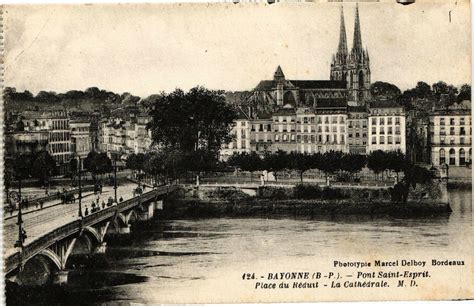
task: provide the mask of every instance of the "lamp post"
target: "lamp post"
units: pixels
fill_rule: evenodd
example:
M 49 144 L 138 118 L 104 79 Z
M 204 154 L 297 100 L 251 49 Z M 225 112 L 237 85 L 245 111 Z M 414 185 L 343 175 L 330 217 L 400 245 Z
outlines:
M 18 180 L 19 182 L 19 193 L 18 202 L 19 208 L 17 217 L 18 233 L 18 240 L 15 242 L 14 247 L 20 247 L 22 252 L 24 247 L 24 242 L 27 237 L 26 232 L 23 227 L 22 212 L 22 203 L 21 194 L 22 180 L 20 176 Z
M 114 195 L 115 203 L 118 203 L 117 198 L 117 161 L 115 157 L 114 162 L 114 168 L 113 166 L 114 174 Z
M 81 220 L 83 218 L 82 209 L 82 183 L 81 179 L 82 169 L 82 161 L 79 155 L 73 154 L 72 159 L 75 160 L 76 160 L 77 157 L 76 173 L 77 171 L 78 181 L 78 201 L 79 205 L 78 210 L 78 216 Z

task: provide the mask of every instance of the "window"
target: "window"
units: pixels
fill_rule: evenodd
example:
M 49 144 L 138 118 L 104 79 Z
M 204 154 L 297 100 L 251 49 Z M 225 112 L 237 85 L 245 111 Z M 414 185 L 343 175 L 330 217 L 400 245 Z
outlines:
M 291 141 L 295 141 L 295 136 L 293 133 L 291 136 Z
M 397 117 L 395 119 L 395 124 L 399 125 L 400 123 L 400 119 L 401 118 Z
M 303 123 L 307 124 L 308 122 L 308 118 L 307 117 L 303 117 Z
M 455 139 L 454 138 L 450 138 L 450 144 L 453 145 L 455 143 Z
M 310 123 L 314 123 L 315 121 L 315 117 L 311 117 L 310 119 Z
M 393 144 L 393 137 L 392 136 L 388 136 L 387 140 L 387 144 Z
M 441 118 L 439 119 L 440 121 L 440 125 L 445 125 L 445 118 Z
M 379 141 L 380 144 L 385 144 L 385 137 L 384 136 L 380 136 Z
M 440 144 L 445 144 L 445 137 L 440 137 Z
M 324 118 L 324 122 L 327 123 L 329 123 L 329 117 L 325 116 Z
M 279 142 L 279 137 L 280 139 L 279 135 L 275 135 L 275 142 Z
M 307 143 L 308 141 L 308 135 L 304 135 L 303 140 L 304 143 Z
M 372 125 L 376 125 L 376 118 L 372 118 Z
M 391 125 L 389 128 L 388 126 L 388 134 L 392 134 L 393 132 Z
M 465 144 L 465 141 L 463 137 L 461 137 L 460 140 L 460 144 Z
M 374 135 L 372 138 L 372 144 L 376 144 L 376 138 Z
M 455 119 L 454 118 L 450 118 L 450 125 L 455 125 Z
M 382 125 L 380 128 L 380 134 L 385 134 L 384 128 Z
M 395 144 L 400 144 L 401 142 L 401 140 L 399 136 L 395 136 Z
M 401 127 L 397 126 L 395 128 L 395 133 L 396 135 L 400 135 L 400 128 Z
M 344 123 L 345 122 L 344 117 L 345 116 L 340 116 L 340 123 Z
M 384 125 L 385 123 L 385 118 L 379 118 L 379 123 L 380 125 Z
M 351 133 L 350 132 L 348 137 L 351 138 L 353 137 L 353 134 Z
M 332 126 L 332 132 L 336 133 L 337 131 L 337 126 Z
M 464 127 L 460 127 L 460 135 L 465 135 L 466 134 L 465 129 Z
M 255 125 L 252 124 L 251 127 L 251 131 L 255 131 Z
M 329 132 L 329 126 L 325 126 L 325 132 Z
M 455 128 L 454 127 L 450 127 L 450 135 L 455 135 Z
M 297 142 L 300 142 L 301 140 L 301 135 L 297 135 Z
M 318 142 L 321 143 L 322 141 L 322 135 L 318 135 Z
M 315 137 L 316 136 L 312 135 L 311 136 L 310 142 L 313 143 L 315 142 Z
M 318 126 L 318 132 L 321 133 L 322 131 L 322 127 L 320 126 Z
M 466 164 L 465 151 L 465 150 L 461 148 L 459 152 L 459 165 L 461 166 Z
M 283 134 L 283 141 L 287 141 L 287 139 L 288 139 L 286 134 Z
M 387 124 L 391 125 L 392 123 L 392 117 L 388 117 L 390 118 L 387 118 Z
M 326 143 L 329 143 L 330 142 L 330 138 L 329 135 L 326 135 Z
M 360 133 L 357 132 L 355 135 L 357 138 L 360 137 Z
M 372 134 L 376 134 L 376 127 L 372 127 Z
M 340 132 L 343 133 L 345 132 L 345 127 L 343 126 L 340 127 Z
M 449 154 L 449 165 L 455 165 L 455 151 L 454 149 L 450 149 Z
M 462 117 L 460 119 L 460 125 L 465 125 L 465 119 L 466 118 Z

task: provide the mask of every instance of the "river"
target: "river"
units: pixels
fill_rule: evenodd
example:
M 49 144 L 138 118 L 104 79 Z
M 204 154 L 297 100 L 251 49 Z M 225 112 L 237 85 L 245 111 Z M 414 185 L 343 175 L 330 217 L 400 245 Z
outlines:
M 92 265 L 70 272 L 68 285 L 62 288 L 45 288 L 17 297 L 21 302 L 44 301 L 49 305 L 56 303 L 72 304 L 76 303 L 127 302 L 157 303 L 162 302 L 184 302 L 186 294 L 193 293 L 197 300 L 206 300 L 206 288 L 220 282 L 221 278 L 236 271 L 234 277 L 257 267 L 279 268 L 294 268 L 317 262 L 320 258 L 380 253 L 413 255 L 422 253 L 459 254 L 471 252 L 473 247 L 471 231 L 472 221 L 472 190 L 450 191 L 450 201 L 453 211 L 450 215 L 418 218 L 405 218 L 357 216 L 344 216 L 332 218 L 295 219 L 291 217 L 283 217 L 276 219 L 249 218 L 241 219 L 216 219 L 152 221 L 147 227 L 135 231 L 130 239 L 109 244 L 105 257 L 98 267 Z

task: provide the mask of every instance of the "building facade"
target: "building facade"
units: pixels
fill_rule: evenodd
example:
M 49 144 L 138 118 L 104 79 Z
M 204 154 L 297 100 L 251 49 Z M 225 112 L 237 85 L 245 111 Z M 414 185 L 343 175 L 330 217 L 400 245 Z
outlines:
M 405 154 L 406 152 L 406 115 L 403 107 L 392 101 L 379 101 L 371 103 L 368 116 L 368 153 L 378 150 L 387 151 L 400 151 Z
M 93 150 L 92 144 L 90 136 L 90 129 L 91 123 L 85 120 L 72 120 L 69 122 L 71 133 L 71 149 L 74 154 L 82 159 L 85 159 L 89 153 L 89 152 Z
M 451 166 L 464 166 L 471 163 L 472 159 L 472 131 L 471 110 L 470 101 L 466 101 L 447 110 L 443 109 L 434 110 L 430 118 L 430 135 L 431 157 L 431 162 L 435 167 L 445 163 Z
M 347 135 L 349 150 L 350 153 L 357 154 L 366 154 L 368 134 L 368 113 L 366 107 L 354 106 L 348 106 Z

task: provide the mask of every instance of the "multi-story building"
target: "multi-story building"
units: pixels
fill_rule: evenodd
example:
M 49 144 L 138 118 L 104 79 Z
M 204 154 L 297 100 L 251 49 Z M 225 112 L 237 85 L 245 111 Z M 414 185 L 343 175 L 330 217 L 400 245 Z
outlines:
M 326 100 L 319 100 L 315 109 L 316 113 L 317 133 L 317 152 L 337 151 L 348 152 L 347 133 L 346 122 L 347 124 L 347 104 L 345 99 L 328 99 Z
M 274 141 L 272 151 L 275 152 L 280 150 L 288 152 L 296 151 L 296 130 L 297 126 L 296 119 L 296 109 L 289 104 L 287 104 L 278 111 L 274 112 L 272 116 L 272 124 L 274 136 Z
M 366 154 L 368 131 L 367 129 L 368 125 L 368 115 L 366 107 L 360 106 L 348 106 L 347 132 L 347 136 L 349 148 L 349 153 L 360 154 Z
M 116 118 L 109 120 L 106 119 L 100 122 L 99 140 L 100 138 L 99 146 L 100 150 L 107 153 L 108 156 L 112 159 L 120 159 L 122 155 L 126 154 L 127 135 L 126 132 L 126 122 L 121 119 Z
M 231 132 L 232 140 L 229 144 L 223 144 L 220 153 L 220 159 L 226 160 L 234 153 L 238 153 L 249 152 L 251 151 L 250 136 L 250 120 L 247 118 L 239 118 L 234 121 Z
M 378 101 L 370 103 L 368 119 L 368 153 L 378 150 L 387 151 L 400 151 L 405 154 L 406 152 L 406 115 L 403 107 L 392 101 Z
M 14 156 L 18 154 L 33 154 L 48 149 L 48 143 L 49 135 L 48 131 L 10 131 L 5 134 L 5 147 L 7 156 Z
M 83 119 L 74 119 L 69 122 L 71 133 L 71 151 L 75 154 L 82 159 L 86 158 L 89 152 L 93 150 L 90 135 L 90 128 L 91 122 Z
M 254 119 L 249 121 L 250 129 L 250 150 L 258 153 L 263 154 L 268 151 L 271 151 L 273 141 L 272 122 L 272 118 L 268 119 Z
M 471 110 L 470 101 L 464 101 L 458 105 L 454 105 L 447 109 L 438 109 L 433 111 L 430 117 L 430 135 L 431 157 L 431 163 L 436 166 L 446 163 L 451 166 L 463 166 L 471 162 L 472 156 L 472 145 L 471 141 L 472 133 Z
M 317 128 L 316 123 L 316 113 L 312 112 L 310 108 L 297 108 L 296 115 L 297 120 L 296 123 L 296 133 L 297 131 L 296 140 L 296 151 L 303 153 L 313 153 L 317 151 L 317 146 L 316 142 L 317 138 L 316 131 Z
M 48 131 L 48 145 L 47 149 L 57 163 L 58 171 L 59 174 L 64 174 L 68 172 L 72 150 L 71 149 L 71 135 L 69 123 L 69 118 L 67 112 L 62 110 L 55 110 L 51 111 L 26 111 L 22 113 L 21 120 L 25 131 L 29 132 L 36 131 Z

